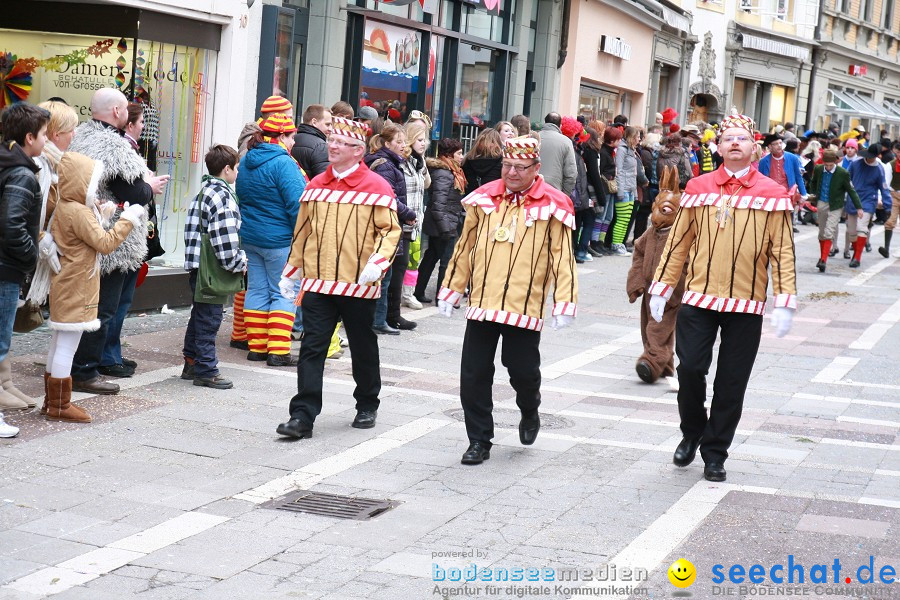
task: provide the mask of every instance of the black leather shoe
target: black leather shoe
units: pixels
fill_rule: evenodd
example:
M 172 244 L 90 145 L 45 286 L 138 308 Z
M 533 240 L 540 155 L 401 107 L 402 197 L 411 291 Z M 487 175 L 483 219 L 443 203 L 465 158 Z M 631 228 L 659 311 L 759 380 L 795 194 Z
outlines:
M 412 330 L 417 327 L 417 323 L 406 319 L 402 317 L 398 317 L 397 321 L 393 323 L 388 323 L 388 325 L 397 329 L 402 330 Z
M 271 367 L 287 367 L 296 366 L 298 363 L 298 358 L 289 354 L 278 355 L 274 354 L 269 354 L 266 360 L 266 364 Z
M 636 364 L 635 368 L 638 375 L 641 380 L 647 383 L 655 383 L 655 378 L 650 365 L 647 361 L 643 360 L 639 360 Z
M 136 370 L 137 366 L 137 362 L 133 360 L 125 358 L 122 358 L 122 364 L 127 367 L 131 368 L 133 371 Z
M 833 257 L 837 255 L 840 251 L 840 249 L 838 248 L 832 248 L 829 253 L 829 257 Z
M 676 466 L 685 467 L 691 464 L 695 457 L 700 442 L 699 438 L 693 439 L 683 438 L 677 447 L 673 455 L 673 462 Z
M 888 250 L 884 247 L 879 247 L 878 250 L 879 254 L 880 254 L 885 258 L 889 258 L 890 255 Z
M 243 350 L 249 350 L 248 340 L 232 340 L 228 343 L 230 347 Z
M 540 420 L 538 412 L 534 411 L 533 415 L 526 416 L 523 414 L 519 424 L 519 432 L 520 442 L 524 445 L 532 445 L 535 441 L 540 429 Z
M 849 250 L 845 250 L 843 254 L 843 258 L 846 259 L 850 259 L 851 257 L 851 251 Z
M 302 422 L 298 419 L 290 419 L 289 421 L 281 424 L 277 427 L 276 432 L 280 435 L 288 437 L 292 437 L 298 439 L 311 438 L 313 434 L 313 426 Z
M 351 427 L 362 429 L 374 428 L 377 416 L 377 411 L 359 411 L 351 424 Z
M 825 272 L 826 268 L 826 262 L 820 258 L 816 264 L 817 269 L 821 272 Z
M 193 381 L 193 385 L 198 386 L 207 387 L 215 389 L 229 389 L 233 388 L 233 382 L 219 375 L 216 375 L 212 377 L 195 377 Z
M 868 253 L 872 251 L 871 243 L 869 242 L 868 241 L 865 245 L 865 251 Z
M 251 361 L 258 362 L 266 361 L 268 357 L 268 352 L 261 352 L 249 351 L 247 356 L 247 360 Z
M 401 331 L 397 328 L 392 327 L 387 324 L 379 326 L 373 326 L 373 330 L 379 335 L 383 334 L 390 335 L 399 335 Z
M 102 375 L 110 377 L 123 378 L 129 378 L 134 374 L 134 370 L 122 364 L 115 364 L 117 365 L 105 366 L 99 366 L 97 370 Z
M 423 294 L 422 295 L 416 294 L 414 294 L 414 296 L 420 303 L 425 304 L 429 304 L 433 302 L 434 300 L 433 298 L 429 298 Z
M 461 462 L 462 464 L 471 465 L 481 464 L 482 463 L 490 458 L 490 450 L 481 442 L 472 442 L 462 457 Z
M 185 362 L 184 364 L 182 373 L 180 377 L 184 380 L 195 380 L 195 365 L 191 363 Z
M 726 481 L 726 471 L 722 463 L 711 462 L 706 464 L 704 470 L 704 476 L 706 480 L 713 482 L 722 482 Z
M 73 391 L 103 395 L 114 395 L 119 393 L 120 389 L 118 384 L 106 382 L 98 376 L 91 379 L 82 381 L 77 381 L 73 380 Z
M 858 268 L 860 265 L 860 261 L 855 259 L 851 259 L 848 266 L 851 268 Z

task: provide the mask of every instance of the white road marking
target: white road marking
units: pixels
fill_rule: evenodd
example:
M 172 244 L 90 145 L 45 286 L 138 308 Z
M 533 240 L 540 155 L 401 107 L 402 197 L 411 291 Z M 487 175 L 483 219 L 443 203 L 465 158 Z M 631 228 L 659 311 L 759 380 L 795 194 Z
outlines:
M 900 300 L 898 300 L 879 316 L 876 322 L 872 323 L 857 339 L 849 345 L 849 349 L 867 350 L 871 350 L 890 329 L 900 321 Z
M 841 422 L 864 424 L 895 428 L 900 428 L 900 422 L 887 420 L 862 418 L 842 416 L 836 417 L 836 421 Z
M 604 344 L 598 345 L 546 366 L 541 369 L 543 379 L 554 379 L 608 356 L 632 344 L 642 342 L 639 328 L 629 333 Z
M 851 370 L 859 363 L 860 359 L 858 358 L 844 357 L 840 356 L 835 358 L 814 377 L 811 381 L 815 383 L 834 383 L 838 382 Z
M 897 262 L 897 258 L 888 258 L 890 259 L 879 258 L 878 261 L 868 268 L 845 283 L 846 286 L 855 287 L 861 287 L 879 273 L 884 270 L 892 266 Z

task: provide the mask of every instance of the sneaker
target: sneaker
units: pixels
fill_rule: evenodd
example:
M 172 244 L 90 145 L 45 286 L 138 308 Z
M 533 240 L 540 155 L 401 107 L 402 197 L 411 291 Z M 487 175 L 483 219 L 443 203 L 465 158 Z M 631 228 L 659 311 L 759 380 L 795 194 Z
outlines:
M 19 431 L 19 428 L 8 424 L 4 421 L 2 413 L 0 413 L 0 438 L 12 438 L 18 435 Z
M 417 327 L 417 323 L 406 319 L 402 317 L 398 317 L 397 321 L 388 323 L 389 326 L 400 330 L 412 330 Z
M 872 248 L 871 243 L 867 241 L 865 245 L 865 251 L 868 253 L 872 251 Z
M 233 386 L 233 382 L 217 374 L 217 375 L 210 377 L 195 377 L 193 381 L 193 385 L 197 386 L 213 388 L 214 389 L 231 389 Z
M 99 366 L 97 370 L 100 374 L 108 377 L 123 378 L 128 378 L 133 377 L 135 370 L 122 364 L 115 364 L 117 365 L 105 366 Z
M 849 250 L 845 250 L 843 254 L 843 258 L 846 259 L 850 259 L 851 257 L 851 251 Z
M 341 348 L 333 353 L 326 356 L 327 359 L 332 359 L 336 360 L 341 358 L 343 356 L 344 352 Z
M 124 358 L 122 358 L 122 364 L 127 367 L 128 367 L 134 371 L 137 367 L 138 366 L 136 361 L 130 359 Z
M 402 298 L 402 305 L 408 308 L 415 310 L 419 310 L 423 308 L 422 303 L 417 300 L 413 295 L 404 295 Z
M 582 264 L 586 262 L 584 258 L 583 257 L 576 254 L 575 256 L 575 260 L 576 264 Z
M 349 343 L 347 339 L 339 334 L 338 337 L 340 346 L 343 348 L 349 347 Z
M 592 262 L 594 257 L 589 254 L 585 254 L 582 258 L 583 258 L 585 262 Z
M 613 254 L 619 256 L 631 256 L 631 254 L 626 248 L 624 244 L 617 244 L 613 243 L 611 249 Z
M 587 251 L 590 256 L 599 258 L 603 256 L 603 253 L 597 250 L 590 246 L 589 246 Z

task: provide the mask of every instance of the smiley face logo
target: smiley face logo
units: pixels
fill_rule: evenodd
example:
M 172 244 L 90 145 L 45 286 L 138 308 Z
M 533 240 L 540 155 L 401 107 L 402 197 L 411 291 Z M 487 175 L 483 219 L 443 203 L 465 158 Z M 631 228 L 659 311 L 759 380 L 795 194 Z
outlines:
M 695 581 L 697 572 L 693 564 L 684 558 L 681 558 L 673 563 L 669 568 L 667 573 L 670 581 L 675 587 L 682 588 L 687 588 Z

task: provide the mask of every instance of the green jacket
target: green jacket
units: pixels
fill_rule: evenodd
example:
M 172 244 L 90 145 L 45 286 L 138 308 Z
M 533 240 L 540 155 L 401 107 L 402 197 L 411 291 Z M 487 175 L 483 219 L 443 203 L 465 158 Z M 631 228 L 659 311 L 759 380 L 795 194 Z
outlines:
M 858 195 L 852 184 L 849 172 L 840 166 L 836 166 L 831 178 L 828 201 L 830 210 L 842 210 L 845 205 L 845 193 L 849 195 L 856 209 L 859 210 L 862 206 Z M 824 165 L 816 165 L 811 180 L 810 193 L 815 194 L 820 201 L 826 201 L 821 195 L 821 188 L 824 170 Z

